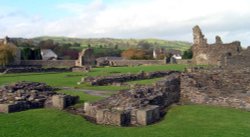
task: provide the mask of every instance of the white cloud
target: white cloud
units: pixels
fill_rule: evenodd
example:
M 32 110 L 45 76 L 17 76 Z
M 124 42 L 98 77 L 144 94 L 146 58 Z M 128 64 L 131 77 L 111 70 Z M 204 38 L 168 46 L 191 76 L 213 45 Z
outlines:
M 55 20 L 46 20 L 46 18 L 40 18 L 36 16 L 6 16 L 0 13 L 0 29 L 1 35 L 22 36 L 29 37 L 43 35 L 55 35 L 77 37 L 107 37 L 130 38 L 146 38 L 150 37 L 167 39 L 192 41 L 192 27 L 197 24 L 201 26 L 210 43 L 214 41 L 214 36 L 220 34 L 226 43 L 227 42 L 238 40 L 242 41 L 243 45 L 250 45 L 250 40 L 247 39 L 250 37 L 250 28 L 248 27 L 250 22 L 250 9 L 248 6 L 250 2 L 249 0 L 239 0 L 235 1 L 221 0 L 171 0 L 145 0 L 136 2 L 132 1 L 112 4 L 107 4 L 100 0 L 96 0 L 89 4 L 67 3 L 57 5 L 58 12 L 65 10 L 72 14 L 71 15 Z

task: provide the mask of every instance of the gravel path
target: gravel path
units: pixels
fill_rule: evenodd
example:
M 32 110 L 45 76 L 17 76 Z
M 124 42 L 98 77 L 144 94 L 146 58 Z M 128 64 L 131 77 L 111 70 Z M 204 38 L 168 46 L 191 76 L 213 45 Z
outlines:
M 83 92 L 90 95 L 104 97 L 109 97 L 110 95 L 115 93 L 115 91 L 108 91 L 94 90 L 82 89 L 78 89 L 70 87 L 60 87 L 60 89 L 64 90 L 68 91 L 67 90 L 79 92 Z

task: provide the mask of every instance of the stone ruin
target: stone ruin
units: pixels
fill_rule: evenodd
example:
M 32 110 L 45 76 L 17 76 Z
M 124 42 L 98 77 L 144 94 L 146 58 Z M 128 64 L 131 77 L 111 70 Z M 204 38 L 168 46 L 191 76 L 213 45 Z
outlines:
M 249 68 L 250 68 L 250 47 L 246 48 L 248 49 L 242 51 L 240 54 L 232 56 L 226 55 L 223 57 L 222 58 L 221 66 L 224 68 L 236 69 Z
M 174 73 L 170 74 L 163 80 L 156 83 L 155 86 L 143 87 L 131 89 L 132 90 L 120 91 L 119 93 L 100 101 L 92 103 L 85 103 L 84 108 L 85 113 L 85 117 L 94 121 L 99 124 L 112 125 L 120 126 L 139 125 L 147 125 L 156 122 L 162 118 L 165 113 L 167 107 L 174 103 L 179 102 L 180 92 L 180 82 L 179 71 Z
M 193 103 L 198 104 L 206 104 L 220 106 L 230 107 L 244 109 L 250 111 L 250 68 L 246 68 L 230 69 L 215 68 L 211 69 L 206 69 L 203 68 L 199 69 L 195 69 L 188 73 L 183 73 L 181 77 L 181 102 L 185 104 Z
M 173 73 L 175 73 L 175 71 L 164 71 L 146 72 L 142 71 L 137 74 L 130 74 L 132 73 L 124 74 L 120 74 L 109 76 L 91 77 L 82 78 L 81 83 L 87 82 L 88 83 L 91 85 L 96 86 L 110 85 L 120 83 L 131 81 L 147 79 L 150 79 L 162 77 L 169 75 Z
M 80 66 L 82 67 L 78 66 L 74 66 L 76 67 L 72 67 L 72 72 L 91 72 L 89 71 L 93 68 L 90 66 Z
M 250 111 L 250 68 L 239 69 L 235 70 L 219 68 L 208 68 L 198 67 L 194 69 L 189 69 L 189 72 L 182 72 L 184 73 L 177 72 L 169 73 L 163 80 L 159 81 L 153 86 L 144 86 L 138 87 L 128 90 L 122 91 L 103 100 L 92 103 L 85 103 L 84 108 L 79 108 L 78 112 L 81 113 L 88 119 L 99 124 L 122 126 L 136 126 L 152 124 L 160 120 L 164 115 L 168 107 L 173 103 L 184 104 L 204 104 L 242 109 Z M 85 109 L 82 111 L 79 109 Z
M 0 113 L 9 113 L 22 111 L 30 109 L 42 108 L 47 107 L 51 107 L 59 109 L 63 109 L 75 104 L 78 102 L 79 98 L 78 96 L 73 96 L 57 93 L 56 94 L 55 89 L 49 86 L 44 83 L 32 82 L 19 82 L 17 83 L 5 86 L 0 89 Z
M 83 50 L 79 54 L 78 60 L 76 60 L 76 66 L 81 66 L 79 67 L 84 66 L 91 66 L 95 65 L 95 61 L 94 52 L 93 54 L 94 50 L 92 48 L 88 48 Z
M 231 43 L 224 44 L 219 36 L 216 36 L 215 40 L 217 41 L 213 44 L 209 44 L 208 45 L 207 40 L 203 34 L 199 26 L 195 26 L 193 29 L 193 39 L 194 43 L 192 48 L 193 54 L 193 58 L 192 60 L 194 64 L 199 64 L 206 65 L 204 64 L 211 65 L 221 65 L 221 62 L 223 58 L 223 56 L 227 55 L 229 56 L 238 55 L 242 50 L 241 45 L 239 41 L 235 41 Z

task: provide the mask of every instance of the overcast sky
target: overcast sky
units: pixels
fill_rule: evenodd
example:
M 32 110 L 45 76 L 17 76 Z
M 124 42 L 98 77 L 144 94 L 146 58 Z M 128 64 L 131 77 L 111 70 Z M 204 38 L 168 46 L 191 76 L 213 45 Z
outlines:
M 237 40 L 241 41 L 243 46 L 250 46 L 250 0 L 0 0 L 0 37 L 8 36 L 13 37 L 27 37 L 27 38 L 39 36 L 64 36 L 85 38 L 96 37 L 131 38 L 155 38 L 171 40 L 179 40 L 192 42 L 192 26 L 199 25 L 208 39 L 208 42 L 213 43 L 216 35 L 220 35 L 225 43 Z

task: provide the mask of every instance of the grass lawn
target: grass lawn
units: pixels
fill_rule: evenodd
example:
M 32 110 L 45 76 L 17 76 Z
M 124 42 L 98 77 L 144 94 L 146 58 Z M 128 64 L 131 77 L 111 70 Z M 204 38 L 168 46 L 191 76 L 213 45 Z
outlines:
M 137 73 L 141 71 L 142 70 L 146 72 L 154 71 L 167 70 L 177 70 L 181 71 L 187 66 L 183 65 L 156 65 L 152 66 L 146 66 L 126 67 L 114 67 L 96 68 L 92 69 L 92 71 L 88 73 L 75 73 L 71 72 L 59 73 L 30 73 L 16 74 L 12 74 L 0 75 L 0 85 L 11 83 L 25 80 L 26 81 L 45 82 L 50 85 L 58 87 L 72 87 L 88 89 L 97 90 L 110 90 L 115 91 L 125 89 L 129 88 L 128 87 L 108 86 L 91 86 L 86 84 L 78 85 L 77 84 L 81 79 L 82 77 L 91 76 L 103 76 L 121 73 Z
M 187 105 L 185 106 L 175 106 L 170 109 L 164 119 L 158 123 L 149 126 L 141 127 L 127 127 L 125 128 L 99 125 L 96 125 L 87 121 L 80 116 L 70 114 L 66 112 L 53 109 L 38 109 L 9 114 L 0 114 L 0 137 L 250 137 L 250 112 L 234 109 L 200 105 Z M 53 86 L 64 87 L 91 88 L 101 90 L 117 90 L 125 87 L 105 86 L 97 86 L 97 87 L 85 85 L 77 86 L 77 82 L 84 76 L 95 76 L 108 75 L 116 73 L 128 73 L 126 72 L 136 73 L 142 70 L 146 71 L 167 70 L 171 69 L 174 70 L 183 70 L 185 66 L 183 65 L 163 65 L 161 66 L 149 66 L 127 67 L 118 67 L 96 68 L 90 73 L 52 73 L 30 74 L 9 74 L 0 76 L 0 85 L 13 82 L 25 80 L 28 81 L 32 81 L 45 82 Z M 79 95 L 81 103 L 85 101 L 94 101 L 102 99 L 102 97 L 92 96 L 80 91 L 66 91 L 62 90 L 58 92 L 61 92 L 72 95 Z M 129 83 L 146 84 L 150 84 L 161 79 L 157 78 L 155 79 L 145 80 L 129 82 Z
M 189 106 L 176 106 L 170 109 L 164 120 L 156 124 L 144 127 L 129 127 L 125 128 L 97 125 L 91 123 L 79 116 L 70 114 L 58 110 L 50 109 L 39 109 L 10 114 L 0 114 L 0 137 L 119 137 L 189 137 L 250 137 L 250 113 L 234 109 L 222 108 L 207 106 L 191 105 Z

